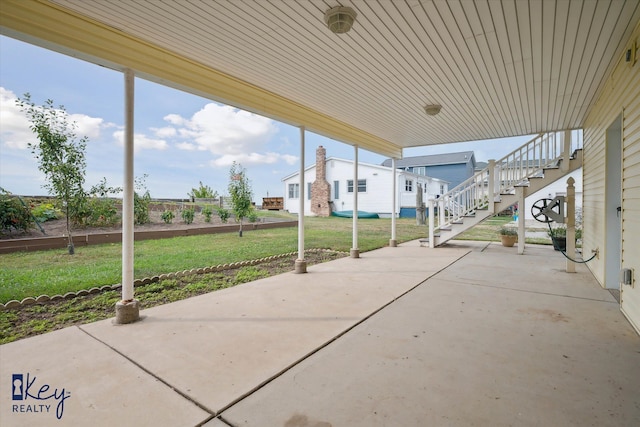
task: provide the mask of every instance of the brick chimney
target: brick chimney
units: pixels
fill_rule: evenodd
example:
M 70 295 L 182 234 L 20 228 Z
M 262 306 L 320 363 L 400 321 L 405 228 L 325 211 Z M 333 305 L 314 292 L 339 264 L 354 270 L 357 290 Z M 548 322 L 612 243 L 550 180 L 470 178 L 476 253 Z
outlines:
M 326 178 L 326 151 L 323 146 L 319 146 L 316 152 L 316 179 L 311 186 L 311 211 L 318 216 L 326 217 L 331 215 L 330 198 L 330 185 Z

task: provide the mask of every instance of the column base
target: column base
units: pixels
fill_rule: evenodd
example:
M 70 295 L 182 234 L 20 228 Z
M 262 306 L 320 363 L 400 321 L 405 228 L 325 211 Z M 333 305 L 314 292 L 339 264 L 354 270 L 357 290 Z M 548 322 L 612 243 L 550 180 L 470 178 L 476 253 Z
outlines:
M 390 239 L 389 242 L 389 246 L 392 247 L 397 247 L 397 240 L 394 239 Z
M 294 273 L 297 274 L 307 273 L 307 264 L 306 260 L 296 259 L 294 265 Z
M 350 251 L 350 257 L 353 258 L 359 258 L 360 253 L 358 248 L 352 248 Z
M 140 320 L 139 309 L 140 306 L 139 301 L 135 299 L 127 302 L 122 301 L 116 302 L 116 316 L 114 320 L 114 324 L 127 324 L 135 322 Z

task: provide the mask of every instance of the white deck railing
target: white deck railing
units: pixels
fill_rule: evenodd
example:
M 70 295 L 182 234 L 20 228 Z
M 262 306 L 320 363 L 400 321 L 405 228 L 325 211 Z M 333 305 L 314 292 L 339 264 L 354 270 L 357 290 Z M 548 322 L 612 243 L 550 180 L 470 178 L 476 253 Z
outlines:
M 429 200 L 430 242 L 433 242 L 433 234 L 435 230 L 446 228 L 460 221 L 466 216 L 473 215 L 477 210 L 486 209 L 493 213 L 494 203 L 488 203 L 498 201 L 501 194 L 511 194 L 515 192 L 515 187 L 527 184 L 529 178 L 541 175 L 546 167 L 568 167 L 568 160 L 573 152 L 582 146 L 582 131 L 566 131 L 540 134 L 497 161 L 490 160 L 488 166 L 435 200 Z M 436 226 L 434 217 L 436 206 L 438 222 Z M 566 162 L 559 161 L 567 158 Z

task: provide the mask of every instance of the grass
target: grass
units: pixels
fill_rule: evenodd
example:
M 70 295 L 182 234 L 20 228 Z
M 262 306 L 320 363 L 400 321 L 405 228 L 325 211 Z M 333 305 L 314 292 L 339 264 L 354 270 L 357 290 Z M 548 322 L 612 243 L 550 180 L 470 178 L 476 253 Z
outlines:
M 82 324 L 113 317 L 115 304 L 121 297 L 119 291 L 111 290 L 96 294 L 66 300 L 30 305 L 15 309 L 0 311 L 0 344 L 6 343 L 70 326 Z M 245 283 L 265 277 L 290 271 L 296 255 L 263 262 L 257 265 L 211 273 L 164 280 L 136 287 L 136 297 L 145 309 Z M 345 256 L 342 252 L 310 252 L 308 260 L 310 265 L 335 259 Z
M 64 250 L 53 250 L 34 252 L 24 252 L 0 255 L 0 302 L 4 302 L 42 295 L 53 295 L 119 283 L 121 276 L 121 244 L 107 244 L 77 248 L 75 255 L 71 256 Z M 247 230 L 248 226 L 240 239 L 236 233 L 193 236 L 135 242 L 134 278 L 141 278 L 188 269 L 205 267 L 297 251 L 297 227 L 263 230 Z M 352 245 L 352 219 L 331 217 L 326 218 L 305 217 L 305 248 L 326 248 L 348 252 Z M 363 252 L 387 245 L 390 237 L 390 219 L 362 220 L 358 222 L 358 248 Z M 401 242 L 424 237 L 427 233 L 425 226 L 415 226 L 415 219 L 398 219 L 397 224 L 397 240 Z

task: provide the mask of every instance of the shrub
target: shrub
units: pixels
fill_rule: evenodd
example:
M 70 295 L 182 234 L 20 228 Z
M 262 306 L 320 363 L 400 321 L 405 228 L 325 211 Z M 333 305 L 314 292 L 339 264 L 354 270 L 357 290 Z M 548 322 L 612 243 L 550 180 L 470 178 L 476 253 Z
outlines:
M 146 187 L 145 181 L 148 175 L 144 174 L 143 176 L 135 179 L 135 187 L 137 191 L 134 192 L 134 223 L 137 225 L 145 224 L 150 222 L 149 210 L 149 206 L 151 199 L 150 193 Z M 141 196 L 138 192 L 144 191 Z
M 209 223 L 210 221 L 211 223 L 211 219 L 213 212 L 212 207 L 210 206 L 206 206 L 202 209 L 202 213 L 205 218 L 205 222 Z
M 104 198 L 93 197 L 88 200 L 88 210 L 87 225 L 92 226 L 111 226 L 117 224 L 120 219 L 115 200 Z
M 141 197 L 138 192 L 134 192 L 134 223 L 137 225 L 145 224 L 150 222 L 149 209 L 149 203 L 151 199 L 150 195 L 147 190 Z
M 30 208 L 24 205 L 17 196 L 12 196 L 7 192 L 0 188 L 0 231 L 3 232 L 13 229 L 26 232 L 32 225 L 33 221 Z
M 163 219 L 164 223 L 168 224 L 172 223 L 172 221 L 175 216 L 175 214 L 170 210 L 165 210 L 161 215 L 162 221 Z
M 43 203 L 32 209 L 32 213 L 38 223 L 42 223 L 50 220 L 54 220 L 60 218 L 62 214 L 61 210 L 57 208 L 51 203 Z
M 217 197 L 217 192 L 207 185 L 204 185 L 200 180 L 198 188 L 192 188 L 192 191 L 187 194 L 193 201 L 197 198 L 208 198 L 212 199 Z
M 186 224 L 190 224 L 194 221 L 195 212 L 194 208 L 189 208 L 187 209 L 183 209 L 181 213 L 182 218 Z
M 252 209 L 247 216 L 247 218 L 250 223 L 254 223 L 257 222 L 258 218 L 258 212 L 257 214 L 256 210 Z
M 87 225 L 92 226 L 111 226 L 117 224 L 120 219 L 117 208 L 116 201 L 108 197 L 111 194 L 117 194 L 123 191 L 121 187 L 111 187 L 107 185 L 106 178 L 103 178 L 98 184 L 93 186 L 88 193 L 92 196 L 87 201 L 86 211 Z
M 227 209 L 220 207 L 219 206 L 216 210 L 218 215 L 220 219 L 223 223 L 227 223 L 228 219 L 229 219 L 230 213 Z

